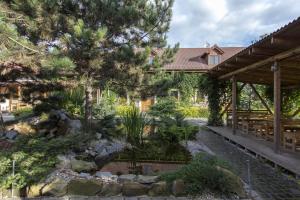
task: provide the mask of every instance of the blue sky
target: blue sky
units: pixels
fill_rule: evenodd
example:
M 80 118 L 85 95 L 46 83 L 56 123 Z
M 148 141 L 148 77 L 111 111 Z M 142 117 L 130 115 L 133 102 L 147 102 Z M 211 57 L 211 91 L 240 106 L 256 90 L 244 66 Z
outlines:
M 170 30 L 168 34 L 168 43 L 172 45 L 179 41 L 181 47 L 203 47 L 208 41 L 211 45 L 216 44 L 220 46 L 248 46 L 253 40 L 257 40 L 261 35 L 270 33 L 300 16 L 300 0 L 176 0 L 173 9 L 173 15 Z

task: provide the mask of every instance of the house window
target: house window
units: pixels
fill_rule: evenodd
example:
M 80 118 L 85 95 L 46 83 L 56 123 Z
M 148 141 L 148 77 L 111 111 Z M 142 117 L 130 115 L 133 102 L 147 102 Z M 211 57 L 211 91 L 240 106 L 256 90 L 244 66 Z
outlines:
M 208 62 L 209 65 L 216 65 L 220 63 L 221 61 L 221 57 L 218 55 L 209 55 Z

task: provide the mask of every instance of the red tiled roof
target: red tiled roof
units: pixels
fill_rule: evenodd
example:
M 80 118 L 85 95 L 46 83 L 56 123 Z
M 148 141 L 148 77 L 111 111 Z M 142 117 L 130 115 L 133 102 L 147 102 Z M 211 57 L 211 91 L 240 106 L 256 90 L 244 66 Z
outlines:
M 209 70 L 210 68 L 214 67 L 213 65 L 209 66 L 206 60 L 201 56 L 204 54 L 210 52 L 211 48 L 179 48 L 178 51 L 174 57 L 174 61 L 172 63 L 168 64 L 164 67 L 167 71 L 194 71 L 205 72 Z M 245 48 L 241 47 L 218 47 L 224 52 L 221 56 L 221 61 L 223 61 L 231 57 L 235 54 L 239 52 Z

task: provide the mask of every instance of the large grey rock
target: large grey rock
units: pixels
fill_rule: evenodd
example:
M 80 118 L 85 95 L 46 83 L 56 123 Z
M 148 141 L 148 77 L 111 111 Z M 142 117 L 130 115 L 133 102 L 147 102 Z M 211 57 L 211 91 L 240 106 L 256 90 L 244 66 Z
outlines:
M 127 182 L 132 182 L 136 181 L 137 177 L 136 175 L 132 174 L 125 174 L 127 175 L 123 175 L 119 176 L 118 181 L 122 183 Z
M 71 168 L 73 171 L 80 172 L 85 172 L 96 171 L 97 169 L 97 165 L 93 162 L 89 162 L 80 160 L 72 159 L 70 165 L 71 163 Z
M 76 130 L 80 130 L 82 128 L 82 124 L 80 120 L 68 120 L 68 124 L 71 130 L 76 131 Z
M 64 169 L 70 169 L 71 167 L 71 159 L 73 159 L 71 156 L 67 155 L 58 155 L 57 158 L 59 162 L 56 166 L 57 168 Z
M 160 182 L 154 183 L 151 185 L 151 187 L 148 194 L 150 195 L 148 196 L 164 196 L 168 195 L 169 192 L 168 191 L 167 183 L 164 181 Z
M 157 182 L 159 178 L 158 176 L 150 176 L 138 175 L 137 178 L 137 182 L 144 184 L 151 184 Z
M 215 153 L 208 148 L 205 144 L 200 141 L 194 142 L 196 141 L 187 141 L 187 143 L 184 141 L 180 142 L 180 144 L 186 148 L 191 154 L 193 156 L 194 156 L 199 153 L 201 152 L 205 152 L 211 155 L 215 155 Z
M 73 181 L 72 179 L 68 185 L 68 190 L 67 194 L 69 195 L 73 195 L 90 196 L 94 196 L 101 192 L 103 184 L 102 182 L 96 179 L 86 180 L 88 179 L 74 179 Z
M 113 176 L 111 172 L 97 172 L 95 175 L 95 176 L 100 178 L 102 180 L 106 182 L 115 181 L 119 180 L 118 179 L 118 176 L 114 175 Z
M 110 182 L 108 183 L 104 183 L 104 184 L 100 193 L 100 196 L 107 196 L 105 197 L 111 196 L 115 196 L 119 195 L 122 191 L 122 184 L 114 182 Z
M 53 181 L 42 188 L 41 192 L 43 196 L 54 196 L 58 197 L 63 196 L 67 193 L 67 189 L 68 183 L 66 180 L 59 178 L 55 178 Z
M 10 130 L 5 133 L 5 137 L 11 140 L 13 140 L 17 137 L 19 133 L 16 131 L 14 130 Z
M 184 196 L 186 192 L 185 191 L 185 184 L 183 180 L 179 179 L 177 180 L 175 180 L 172 185 L 172 191 L 173 195 L 178 196 Z
M 125 196 L 129 196 L 129 197 L 133 196 L 137 196 L 146 195 L 148 192 L 149 188 L 146 186 L 142 184 L 134 182 L 125 182 L 123 185 L 123 189 L 122 189 L 124 197 Z

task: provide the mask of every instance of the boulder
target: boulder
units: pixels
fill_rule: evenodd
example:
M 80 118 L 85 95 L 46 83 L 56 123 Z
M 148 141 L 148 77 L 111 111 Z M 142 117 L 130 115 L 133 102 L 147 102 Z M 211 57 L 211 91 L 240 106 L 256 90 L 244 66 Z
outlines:
M 110 182 L 108 183 L 104 183 L 104 184 L 100 193 L 101 196 L 106 196 L 104 197 L 112 196 L 116 196 L 120 194 L 121 192 L 122 194 L 122 184 L 114 182 Z
M 71 169 L 76 172 L 88 172 L 97 170 L 97 166 L 96 165 L 94 162 L 89 162 L 80 160 L 72 159 L 70 163 L 71 165 Z
M 126 175 L 122 175 L 118 177 L 118 181 L 122 183 L 127 182 L 132 182 L 136 181 L 137 177 L 136 175 L 132 174 L 124 174 Z
M 112 173 L 110 172 L 100 172 L 100 171 L 96 173 L 95 176 L 100 178 L 102 180 L 106 182 L 116 181 L 115 182 L 118 180 L 118 176 L 110 174 Z
M 70 181 L 68 185 L 68 190 L 67 194 L 69 195 L 73 195 L 90 196 L 94 196 L 101 192 L 103 184 L 102 182 L 96 179 L 86 180 L 88 179 L 74 179 Z
M 70 156 L 64 155 L 58 155 L 57 158 L 59 162 L 56 166 L 57 168 L 64 169 L 70 169 L 71 167 L 71 160 Z
M 142 184 L 134 182 L 126 182 L 123 184 L 123 188 L 122 191 L 124 196 L 129 196 L 127 197 L 136 196 L 146 195 L 148 192 L 149 188 L 146 186 Z
M 45 187 L 46 183 L 38 183 L 38 184 L 30 186 L 28 189 L 27 193 L 27 197 L 30 198 L 38 197 L 42 195 L 42 189 Z
M 58 197 L 63 196 L 67 193 L 67 189 L 68 183 L 67 181 L 61 178 L 55 178 L 52 182 L 43 187 L 41 191 L 43 196 L 54 196 Z
M 76 131 L 81 129 L 82 128 L 82 124 L 80 120 L 68 120 L 68 124 L 70 129 L 72 130 L 70 131 Z
M 223 172 L 227 177 L 229 179 L 228 184 L 231 184 L 231 188 L 234 190 L 231 192 L 237 195 L 241 198 L 246 198 L 247 196 L 244 187 L 244 185 L 239 176 L 236 175 L 230 171 L 226 169 L 219 167 L 217 167 L 217 169 Z
M 19 133 L 24 135 L 28 135 L 36 133 L 36 130 L 27 122 L 20 122 L 18 123 L 13 126 L 13 130 L 17 131 Z
M 79 177 L 87 179 L 92 179 L 93 177 L 91 174 L 82 172 L 79 174 Z
M 16 137 L 17 137 L 19 133 L 16 131 L 14 130 L 10 130 L 6 132 L 5 135 L 6 138 L 12 140 L 16 139 Z
M 99 169 L 100 168 L 101 168 L 108 163 L 114 159 L 117 154 L 113 154 L 105 156 L 99 155 L 98 154 L 95 158 L 95 162 Z
M 150 176 L 138 175 L 137 178 L 137 182 L 144 184 L 151 184 L 157 182 L 159 178 L 158 176 Z
M 165 181 L 161 181 L 161 182 L 154 183 L 152 184 L 150 189 L 148 193 L 149 196 L 164 196 L 168 195 L 168 190 L 167 183 Z
M 172 191 L 173 195 L 178 196 L 184 196 L 185 194 L 185 184 L 183 180 L 179 179 L 177 180 L 175 180 L 172 185 Z

